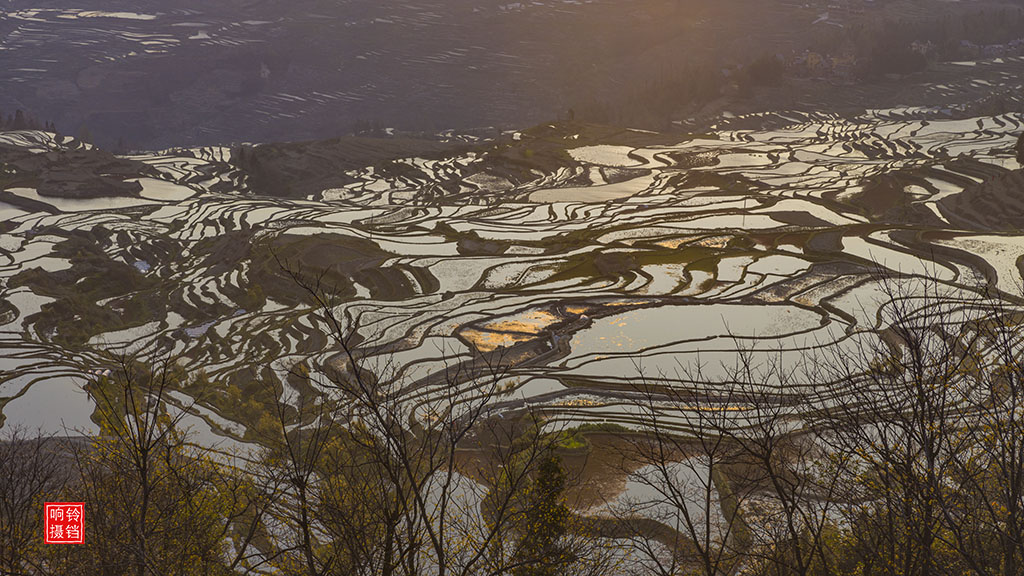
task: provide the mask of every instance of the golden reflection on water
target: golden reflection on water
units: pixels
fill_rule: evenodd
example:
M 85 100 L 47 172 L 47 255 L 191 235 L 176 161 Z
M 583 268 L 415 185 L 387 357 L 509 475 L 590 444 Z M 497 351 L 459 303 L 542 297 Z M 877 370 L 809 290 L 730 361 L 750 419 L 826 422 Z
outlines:
M 611 347 L 618 348 L 626 347 L 631 349 L 635 349 L 633 345 L 645 343 L 646 339 L 635 339 L 625 330 L 620 330 L 612 336 L 599 336 L 594 339 L 602 344 L 601 349 L 606 350 Z M 617 316 L 607 320 L 607 325 L 617 328 L 626 328 L 629 324 L 627 316 Z M 577 337 L 572 340 L 572 345 L 576 347 L 580 346 L 582 342 L 581 337 Z M 599 356 L 597 359 L 603 358 Z
M 534 338 L 531 335 L 502 332 L 496 332 L 473 329 L 465 329 L 459 334 L 469 342 L 478 350 L 482 352 L 492 352 L 502 347 L 509 347 L 519 343 L 526 342 Z
M 509 347 L 536 339 L 556 324 L 566 319 L 551 311 L 544 309 L 535 309 L 521 312 L 510 316 L 493 319 L 483 324 L 478 328 L 464 328 L 459 333 L 463 338 L 481 352 L 492 352 L 503 347 Z M 614 308 L 650 305 L 656 301 L 624 299 L 593 305 L 577 304 L 567 305 L 564 310 L 568 316 L 581 316 L 602 307 Z M 634 345 L 634 340 L 624 330 L 629 324 L 626 316 L 619 316 L 605 320 L 612 326 L 622 329 L 615 337 L 600 337 L 599 340 L 610 340 L 607 345 L 619 348 Z M 577 337 L 572 343 L 577 346 L 580 341 Z
M 727 247 L 732 238 L 731 236 L 715 236 L 713 237 L 707 237 L 699 240 L 694 244 L 707 248 L 723 249 Z
M 552 313 L 545 310 L 531 310 L 512 317 L 496 320 L 485 324 L 484 329 L 497 332 L 517 332 L 531 334 L 538 334 L 549 326 L 557 322 L 561 319 Z
M 676 238 L 672 239 L 668 239 L 657 242 L 656 245 L 664 248 L 673 250 L 684 244 L 687 244 L 693 240 L 690 238 Z
M 635 306 L 643 306 L 655 303 L 655 300 L 622 300 L 604 303 L 602 304 L 605 306 L 612 307 Z

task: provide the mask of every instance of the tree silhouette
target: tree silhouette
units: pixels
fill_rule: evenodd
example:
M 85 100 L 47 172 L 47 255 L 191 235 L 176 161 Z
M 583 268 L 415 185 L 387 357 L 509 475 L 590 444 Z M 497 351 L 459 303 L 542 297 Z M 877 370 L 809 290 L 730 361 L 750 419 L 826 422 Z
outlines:
M 15 113 L 15 115 L 10 127 L 13 130 L 24 130 L 28 128 L 28 122 L 22 110 L 18 109 Z
M 554 576 L 562 571 L 570 558 L 569 551 L 565 549 L 564 542 L 570 512 L 564 502 L 564 493 L 566 482 L 566 475 L 557 456 L 551 454 L 541 460 L 536 478 L 529 493 L 530 502 L 525 514 L 526 525 L 523 530 L 521 554 L 525 562 L 513 569 L 514 576 Z
M 38 519 L 42 511 L 42 504 L 47 495 L 55 493 L 62 489 L 68 476 L 58 455 L 60 449 L 58 440 L 25 429 L 7 427 L 0 434 L 0 574 L 23 574 L 27 566 L 41 554 L 42 543 L 37 536 Z

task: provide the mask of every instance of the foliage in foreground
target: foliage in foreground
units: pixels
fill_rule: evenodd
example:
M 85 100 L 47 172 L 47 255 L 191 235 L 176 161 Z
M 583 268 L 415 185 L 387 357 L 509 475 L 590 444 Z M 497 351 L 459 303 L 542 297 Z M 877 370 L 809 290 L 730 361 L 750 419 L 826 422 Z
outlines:
M 449 373 L 437 398 L 411 403 L 398 381 L 362 366 L 329 300 L 317 300 L 342 352 L 318 378 L 306 365 L 296 367 L 284 383 L 267 383 L 265 416 L 253 425 L 262 450 L 228 455 L 190 442 L 183 422 L 199 405 L 184 405 L 183 375 L 122 360 L 114 374 L 89 385 L 99 407 L 100 435 L 80 440 L 40 439 L 9 430 L 0 446 L 0 575 L 208 575 L 269 573 L 291 575 L 489 575 L 532 576 L 605 574 L 819 576 L 1015 575 L 1024 571 L 1024 372 L 1021 312 L 1000 299 L 951 297 L 937 283 L 892 282 L 879 335 L 856 340 L 856 346 L 824 347 L 795 367 L 781 352 L 744 348 L 724 379 L 705 378 L 701 366 L 670 377 L 641 370 L 634 397 L 643 430 L 609 429 L 622 446 L 622 473 L 645 489 L 610 504 L 604 518 L 583 518 L 566 504 L 571 479 L 560 459 L 569 433 L 552 429 L 538 413 L 497 421 L 486 409 L 503 391 L 504 373 L 497 367 L 466 374 Z M 39 525 L 43 501 L 86 501 L 87 545 L 72 547 L 42 546 Z

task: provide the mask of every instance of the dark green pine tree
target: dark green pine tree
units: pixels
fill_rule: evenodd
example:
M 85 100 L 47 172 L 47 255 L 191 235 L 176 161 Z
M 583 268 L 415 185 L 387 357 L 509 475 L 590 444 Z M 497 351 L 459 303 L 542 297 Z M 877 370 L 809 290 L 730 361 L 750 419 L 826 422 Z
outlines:
M 1024 133 L 1022 133 L 1018 139 L 1016 146 L 1016 154 L 1017 160 L 1024 168 Z
M 544 458 L 539 467 L 537 476 L 532 484 L 528 498 L 525 523 L 520 542 L 520 565 L 513 570 L 513 576 L 557 576 L 565 565 L 571 561 L 570 555 L 565 545 L 564 538 L 568 529 L 569 511 L 564 501 L 566 474 L 558 457 L 552 454 Z
M 23 111 L 19 109 L 16 110 L 14 118 L 11 124 L 10 129 L 15 130 L 24 130 L 28 128 L 28 122 Z

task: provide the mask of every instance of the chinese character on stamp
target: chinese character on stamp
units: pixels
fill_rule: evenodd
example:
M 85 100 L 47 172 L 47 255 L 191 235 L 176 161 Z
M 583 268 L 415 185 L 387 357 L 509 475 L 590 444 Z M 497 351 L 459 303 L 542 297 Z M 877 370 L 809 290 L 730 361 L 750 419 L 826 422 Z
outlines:
M 44 507 L 44 531 L 46 544 L 82 544 L 84 540 L 84 503 L 46 503 Z

